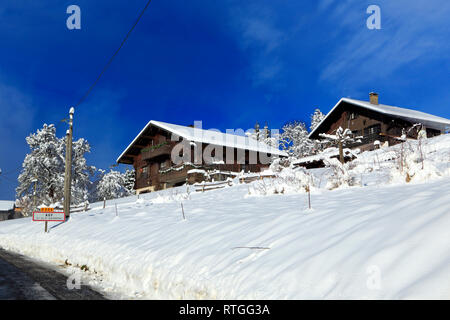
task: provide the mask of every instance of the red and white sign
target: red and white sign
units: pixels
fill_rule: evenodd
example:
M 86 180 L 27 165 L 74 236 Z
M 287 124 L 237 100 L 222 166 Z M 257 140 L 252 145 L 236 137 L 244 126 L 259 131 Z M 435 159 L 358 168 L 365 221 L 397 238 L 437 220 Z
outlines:
M 33 221 L 38 221 L 36 222 L 43 221 L 65 221 L 65 213 L 63 212 L 33 212 Z

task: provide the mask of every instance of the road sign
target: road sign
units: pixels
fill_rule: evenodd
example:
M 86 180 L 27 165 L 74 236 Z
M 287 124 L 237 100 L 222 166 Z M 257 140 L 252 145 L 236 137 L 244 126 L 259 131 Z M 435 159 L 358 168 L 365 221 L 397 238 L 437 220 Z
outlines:
M 36 222 L 43 221 L 65 221 L 65 213 L 63 212 L 45 212 L 39 211 L 41 212 L 33 212 L 33 221 L 38 221 Z

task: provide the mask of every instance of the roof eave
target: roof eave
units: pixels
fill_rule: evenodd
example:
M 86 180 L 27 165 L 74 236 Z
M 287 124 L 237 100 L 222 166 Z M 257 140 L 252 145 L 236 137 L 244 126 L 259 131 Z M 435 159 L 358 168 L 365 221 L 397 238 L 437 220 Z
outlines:
M 312 135 L 316 132 L 329 116 L 339 105 L 345 98 L 341 98 L 336 104 L 327 114 L 317 126 L 309 133 L 308 138 L 310 139 Z
M 127 147 L 121 154 L 117 159 L 116 162 L 119 163 L 121 159 L 139 138 L 151 124 L 153 120 L 150 120 L 146 125 L 135 138 Z

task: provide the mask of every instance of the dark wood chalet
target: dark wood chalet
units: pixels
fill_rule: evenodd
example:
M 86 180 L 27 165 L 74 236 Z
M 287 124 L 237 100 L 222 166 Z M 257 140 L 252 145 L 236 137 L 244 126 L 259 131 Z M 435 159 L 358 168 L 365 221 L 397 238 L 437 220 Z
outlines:
M 332 109 L 315 129 L 309 134 L 309 138 L 314 139 L 321 139 L 320 134 L 322 133 L 333 134 L 340 127 L 350 129 L 355 137 L 362 137 L 359 142 L 346 146 L 352 148 L 358 148 L 362 151 L 374 149 L 377 140 L 382 144 L 394 145 L 400 142 L 399 137 L 401 137 L 403 128 L 408 134 L 408 138 L 417 138 L 418 130 L 409 130 L 415 124 L 421 123 L 421 127 L 426 130 L 427 137 L 430 137 L 442 134 L 450 127 L 450 120 L 422 112 L 414 110 L 385 105 L 378 103 L 378 94 L 370 93 L 370 102 L 346 98 L 342 98 Z
M 183 126 L 151 120 L 117 159 L 118 163 L 133 165 L 136 173 L 135 189 L 137 193 L 148 192 L 177 186 L 187 183 L 215 180 L 221 180 L 238 175 L 240 171 L 251 172 L 259 172 L 269 166 L 267 159 L 277 156 L 286 157 L 287 153 L 245 136 L 227 133 L 222 133 L 212 130 L 205 130 L 191 126 Z
M 18 218 L 22 216 L 16 209 L 14 201 L 8 201 L 0 200 L 0 221 Z

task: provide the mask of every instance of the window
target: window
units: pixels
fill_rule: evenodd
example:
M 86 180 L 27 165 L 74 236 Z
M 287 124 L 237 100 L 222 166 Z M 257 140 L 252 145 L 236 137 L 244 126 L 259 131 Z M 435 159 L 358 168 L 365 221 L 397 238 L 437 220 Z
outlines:
M 377 124 L 364 129 L 364 134 L 367 135 L 372 135 L 377 134 L 381 132 L 381 125 L 379 124 Z
M 141 170 L 139 170 L 141 178 L 147 178 L 148 176 L 148 167 L 146 166 L 141 168 L 139 169 Z
M 354 112 L 351 112 L 348 117 L 350 119 L 348 120 L 353 120 L 357 118 L 358 116 L 358 114 Z

